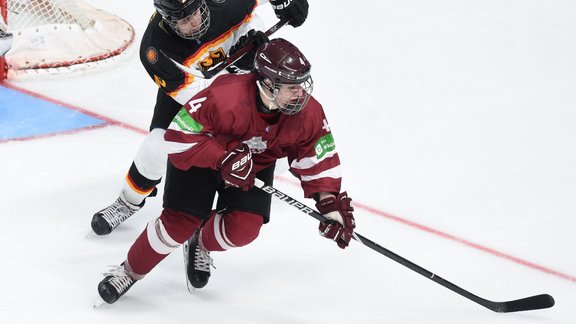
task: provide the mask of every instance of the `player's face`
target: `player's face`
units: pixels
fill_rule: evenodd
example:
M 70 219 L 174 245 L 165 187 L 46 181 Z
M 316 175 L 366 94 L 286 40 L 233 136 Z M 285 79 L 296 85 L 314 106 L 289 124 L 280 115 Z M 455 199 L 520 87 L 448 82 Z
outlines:
M 288 115 L 292 115 L 302 110 L 310 98 L 313 87 L 313 83 L 311 78 L 307 78 L 309 79 L 300 84 L 281 84 L 277 85 L 276 90 L 275 102 L 279 108 L 280 111 Z
M 173 30 L 181 37 L 187 39 L 198 39 L 205 35 L 210 25 L 210 13 L 209 9 L 206 4 L 205 1 L 201 1 L 200 6 L 191 14 L 184 18 L 176 20 L 166 18 L 166 20 Z
M 203 20 L 202 18 L 201 7 L 192 14 L 185 18 L 175 21 L 176 25 L 182 34 L 187 35 L 192 35 L 200 31 L 201 27 L 202 29 Z
M 302 84 L 280 84 L 278 90 L 278 94 L 276 98 L 278 105 L 282 108 L 286 107 L 289 104 L 293 104 L 299 101 L 303 97 L 307 96 L 307 93 Z

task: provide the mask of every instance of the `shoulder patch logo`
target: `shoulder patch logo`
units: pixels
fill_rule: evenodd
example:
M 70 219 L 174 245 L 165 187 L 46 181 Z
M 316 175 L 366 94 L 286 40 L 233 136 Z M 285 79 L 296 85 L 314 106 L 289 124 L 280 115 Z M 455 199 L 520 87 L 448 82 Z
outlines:
M 314 147 L 315 148 L 316 158 L 318 159 L 322 159 L 326 154 L 335 150 L 335 144 L 334 139 L 332 135 L 332 133 L 327 133 L 329 134 L 325 135 L 318 140 Z
M 263 140 L 261 136 L 257 136 L 259 137 L 253 137 L 248 140 L 242 142 L 246 144 L 247 144 L 251 151 L 256 154 L 259 154 L 263 152 L 267 149 L 267 141 Z
M 173 121 L 182 131 L 196 134 L 202 132 L 203 126 L 194 119 L 190 115 L 187 111 L 186 108 L 182 108 L 174 118 Z
M 146 51 L 146 56 L 149 62 L 153 64 L 155 64 L 156 63 L 158 59 L 158 55 L 157 50 L 153 47 L 149 47 Z

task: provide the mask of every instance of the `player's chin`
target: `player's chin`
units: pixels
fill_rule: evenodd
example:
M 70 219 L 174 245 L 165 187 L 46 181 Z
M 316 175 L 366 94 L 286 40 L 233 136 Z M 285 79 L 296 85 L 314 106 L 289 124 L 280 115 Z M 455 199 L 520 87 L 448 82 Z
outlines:
M 288 108 L 293 107 L 298 104 L 301 100 L 301 98 L 294 98 L 296 99 L 292 99 L 286 102 L 282 103 L 281 107 L 284 108 Z

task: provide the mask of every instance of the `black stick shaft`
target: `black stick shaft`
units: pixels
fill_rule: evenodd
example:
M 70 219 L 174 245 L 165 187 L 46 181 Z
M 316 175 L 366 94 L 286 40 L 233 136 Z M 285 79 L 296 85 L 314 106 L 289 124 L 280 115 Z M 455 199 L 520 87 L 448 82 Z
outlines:
M 433 281 L 472 301 L 493 311 L 502 313 L 532 310 L 547 308 L 553 307 L 554 303 L 553 297 L 547 294 L 542 294 L 516 300 L 501 302 L 495 302 L 480 297 L 462 288 L 416 264 L 383 247 L 358 233 L 354 233 L 353 238 L 367 247 L 391 259 Z M 282 201 L 296 208 L 319 221 L 327 221 L 324 216 L 311 208 L 273 187 L 265 184 L 260 180 L 256 178 L 256 186 L 265 192 Z
M 207 80 L 213 77 L 221 71 L 227 67 L 231 65 L 238 60 L 244 55 L 249 52 L 254 48 L 254 44 L 250 44 L 238 50 L 234 55 L 228 57 L 225 61 L 206 71 L 201 72 Z M 280 20 L 274 25 L 269 28 L 264 34 L 268 37 L 272 35 L 282 27 L 286 25 L 290 21 L 286 20 Z

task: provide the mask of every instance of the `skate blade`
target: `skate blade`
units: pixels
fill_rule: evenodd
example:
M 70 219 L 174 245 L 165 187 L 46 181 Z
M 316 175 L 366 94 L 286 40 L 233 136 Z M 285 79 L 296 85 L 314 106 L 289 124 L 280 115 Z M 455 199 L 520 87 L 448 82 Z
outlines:
M 181 246 L 184 248 L 182 248 L 184 260 L 184 271 L 187 288 L 189 292 L 189 293 L 193 294 L 195 291 L 195 289 L 191 284 L 188 279 L 187 273 L 188 263 L 188 252 L 187 254 L 188 248 L 188 241 L 187 241 Z
M 189 293 L 192 294 L 196 294 L 199 289 L 192 286 L 190 282 L 186 278 L 187 288 Z
M 87 231 L 84 237 L 87 239 L 94 238 L 92 237 L 97 237 L 98 235 L 91 230 L 88 233 Z
M 98 295 L 95 299 L 94 303 L 93 304 L 93 309 L 97 309 L 98 308 L 104 304 L 106 304 L 106 302 Z

